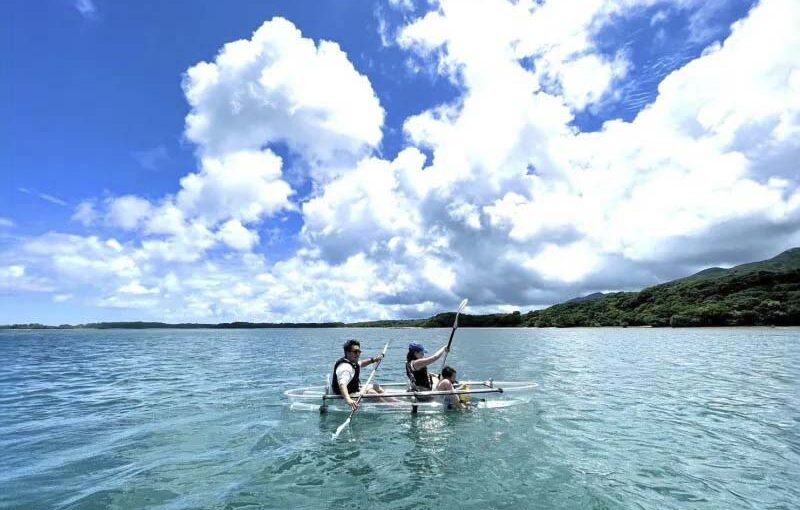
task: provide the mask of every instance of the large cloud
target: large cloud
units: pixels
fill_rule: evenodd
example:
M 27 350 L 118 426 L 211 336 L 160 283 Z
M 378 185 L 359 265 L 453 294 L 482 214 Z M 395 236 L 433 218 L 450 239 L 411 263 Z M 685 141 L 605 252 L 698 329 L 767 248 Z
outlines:
M 581 292 L 640 286 L 685 274 L 704 265 L 734 263 L 765 256 L 797 242 L 800 196 L 797 191 L 798 63 L 798 4 L 785 0 L 765 1 L 735 27 L 725 44 L 710 46 L 703 56 L 669 75 L 659 88 L 657 101 L 631 122 L 611 121 L 598 133 L 580 134 L 570 126 L 573 112 L 601 100 L 628 71 L 622 54 L 608 62 L 595 50 L 591 35 L 625 9 L 658 2 L 595 2 L 577 7 L 569 2 L 509 3 L 498 1 L 473 2 L 440 1 L 434 10 L 400 30 L 399 44 L 436 63 L 439 72 L 451 78 L 464 92 L 458 99 L 409 118 L 404 127 L 411 143 L 434 152 L 428 167 L 413 169 L 372 162 L 385 184 L 365 194 L 361 168 L 335 182 L 306 207 L 306 232 L 330 261 L 358 253 L 400 264 L 414 275 L 413 282 L 426 282 L 425 272 L 396 247 L 424 247 L 419 253 L 454 272 L 450 293 L 478 296 L 478 303 L 546 304 Z M 403 295 L 416 295 L 413 284 Z
M 145 237 L 141 246 L 152 255 L 165 260 L 196 261 L 220 241 L 230 248 L 247 251 L 258 245 L 258 225 L 265 219 L 298 208 L 291 200 L 294 192 L 284 177 L 283 161 L 270 147 L 285 143 L 310 165 L 345 166 L 379 144 L 384 113 L 368 80 L 356 71 L 337 44 L 325 41 L 318 43 L 306 38 L 288 20 L 277 18 L 264 24 L 248 39 L 226 44 L 213 62 L 202 62 L 190 68 L 185 75 L 184 88 L 191 110 L 186 119 L 186 137 L 196 143 L 200 169 L 183 177 L 177 194 L 154 201 L 131 195 L 107 198 L 99 212 L 92 201 L 83 202 L 73 217 L 88 227 L 102 217 L 106 225 L 139 232 Z
M 241 40 L 226 44 L 213 63 L 199 63 L 188 70 L 184 89 L 192 110 L 187 119 L 187 136 L 211 156 L 244 150 L 256 150 L 276 142 L 285 142 L 298 152 L 308 157 L 327 160 L 341 152 L 357 153 L 379 144 L 384 113 L 368 79 L 358 73 L 336 43 L 324 41 L 317 46 L 312 40 L 304 38 L 292 23 L 281 17 L 261 25 L 250 40 Z
M 255 222 L 278 211 L 292 207 L 289 201 L 292 190 L 288 183 L 281 179 L 281 159 L 268 150 L 263 151 L 238 151 L 219 157 L 203 157 L 202 162 L 203 172 L 190 174 L 181 180 L 181 189 L 175 200 L 176 205 L 186 216 L 200 218 L 211 224 L 230 219 L 248 222 Z
M 585 229 L 586 235 L 592 237 L 606 250 L 620 252 L 632 259 L 668 260 L 681 257 L 681 251 L 696 252 L 704 246 L 712 254 L 716 248 L 706 242 L 716 227 L 736 222 L 751 228 L 736 232 L 735 241 L 770 233 L 772 225 L 784 225 L 783 231 L 798 227 L 797 193 L 800 150 L 795 134 L 800 126 L 800 39 L 795 28 L 800 20 L 800 7 L 795 1 L 773 0 L 755 7 L 748 18 L 734 25 L 731 36 L 721 45 L 711 46 L 704 55 L 668 76 L 660 85 L 658 99 L 631 123 L 611 122 L 599 133 L 577 136 L 571 145 L 572 167 L 587 169 L 576 173 L 573 180 L 594 211 L 602 211 L 603 220 Z M 773 247 L 785 243 L 783 233 L 773 238 Z M 767 44 L 764 34 L 769 33 L 771 43 Z
M 731 35 L 661 81 L 655 101 L 631 121 L 609 120 L 598 132 L 580 133 L 573 120 L 582 111 L 613 100 L 633 69 L 624 52 L 600 53 L 594 39 L 602 28 L 640 8 L 669 3 L 657 0 L 524 2 L 444 0 L 397 31 L 397 45 L 453 82 L 459 95 L 404 120 L 407 146 L 389 161 L 377 155 L 384 113 L 367 78 L 358 73 L 336 44 L 306 40 L 292 24 L 279 18 L 265 24 L 249 39 L 227 44 L 214 61 L 189 69 L 184 86 L 191 108 L 185 135 L 198 146 L 199 170 L 183 178 L 177 194 L 154 201 L 132 196 L 108 199 L 99 211 L 89 201 L 75 214 L 87 227 L 97 222 L 137 235 L 130 241 L 53 234 L 28 242 L 17 255 L 0 257 L 4 286 L 34 285 L 92 301 L 95 306 L 138 308 L 145 317 L 178 320 L 342 320 L 426 315 L 469 296 L 479 310 L 544 305 L 590 291 L 640 287 L 711 265 L 731 264 L 768 256 L 800 242 L 800 198 L 797 163 L 800 152 L 800 5 L 791 0 L 764 0 L 732 28 Z M 253 251 L 260 245 L 259 224 L 288 210 L 300 218 L 299 249 L 277 262 Z M 285 145 L 313 170 L 310 196 L 301 202 L 288 184 L 277 145 Z M 680 0 L 675 9 L 696 9 L 698 1 Z

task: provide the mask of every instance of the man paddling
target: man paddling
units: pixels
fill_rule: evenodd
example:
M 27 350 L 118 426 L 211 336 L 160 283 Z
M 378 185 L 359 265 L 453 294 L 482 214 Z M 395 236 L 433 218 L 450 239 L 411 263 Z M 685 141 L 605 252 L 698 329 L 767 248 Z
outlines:
M 365 393 L 383 393 L 383 389 L 376 384 L 371 384 L 369 387 L 361 389 L 359 376 L 361 368 L 377 362 L 382 359 L 384 355 L 382 354 L 364 361 L 359 361 L 361 350 L 359 340 L 351 339 L 345 342 L 343 346 L 344 352 L 344 356 L 335 362 L 331 384 L 331 391 L 338 395 L 342 395 L 350 408 L 354 410 L 359 406 L 351 395 L 362 391 Z

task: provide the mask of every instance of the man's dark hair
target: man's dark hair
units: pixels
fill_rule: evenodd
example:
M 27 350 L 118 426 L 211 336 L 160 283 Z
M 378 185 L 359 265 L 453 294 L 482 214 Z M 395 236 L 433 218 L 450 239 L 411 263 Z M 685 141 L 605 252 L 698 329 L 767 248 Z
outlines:
M 442 370 L 441 374 L 443 378 L 447 378 L 456 374 L 456 370 L 449 366 L 445 366 Z
M 343 346 L 344 352 L 346 355 L 353 347 L 354 346 L 359 346 L 360 348 L 360 342 L 354 339 L 350 339 L 345 342 Z

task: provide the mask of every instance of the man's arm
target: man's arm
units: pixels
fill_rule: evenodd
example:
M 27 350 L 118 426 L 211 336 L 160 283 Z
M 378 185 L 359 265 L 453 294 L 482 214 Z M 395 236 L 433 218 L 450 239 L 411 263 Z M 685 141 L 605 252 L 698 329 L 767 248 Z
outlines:
M 363 368 L 373 363 L 377 363 L 379 360 L 383 359 L 384 355 L 382 353 L 377 356 L 378 357 L 371 358 L 367 360 L 361 361 L 359 362 L 359 366 Z
M 351 407 L 352 410 L 356 410 L 358 406 L 358 403 L 352 399 L 347 388 L 347 384 L 345 382 L 344 384 L 340 383 L 339 388 L 342 395 L 347 404 Z

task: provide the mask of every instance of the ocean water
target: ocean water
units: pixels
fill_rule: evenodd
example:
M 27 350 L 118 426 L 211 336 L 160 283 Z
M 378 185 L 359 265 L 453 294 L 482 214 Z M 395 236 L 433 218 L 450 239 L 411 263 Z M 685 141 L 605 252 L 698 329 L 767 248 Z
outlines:
M 531 403 L 505 409 L 421 415 L 399 414 L 358 415 L 337 441 L 330 438 L 344 415 L 290 411 L 283 390 L 322 383 L 346 338 L 358 337 L 367 356 L 377 354 L 387 340 L 393 341 L 376 381 L 400 380 L 407 342 L 418 341 L 433 349 L 445 344 L 449 330 L 383 329 L 286 330 L 0 331 L 0 509 L 77 509 L 424 508 L 781 509 L 800 508 L 800 329 L 628 329 L 459 329 L 448 361 L 463 379 L 535 380 L 539 385 Z

